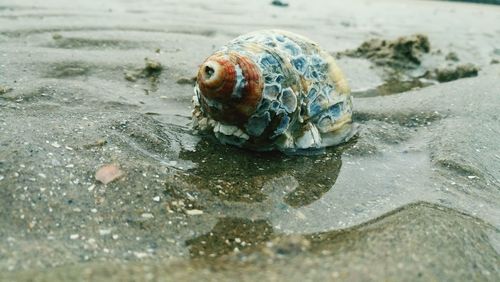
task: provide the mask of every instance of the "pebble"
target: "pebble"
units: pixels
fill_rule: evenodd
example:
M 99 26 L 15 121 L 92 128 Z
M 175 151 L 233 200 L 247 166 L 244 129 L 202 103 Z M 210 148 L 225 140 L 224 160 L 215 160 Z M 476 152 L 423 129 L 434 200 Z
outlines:
M 186 210 L 186 214 L 189 215 L 202 215 L 204 212 L 201 210 L 193 209 L 191 210 Z
M 56 148 L 60 148 L 62 146 L 56 142 L 52 142 L 54 143 L 50 143 L 52 144 L 50 145 Z
M 153 217 L 155 216 L 151 213 L 145 213 L 141 214 L 141 217 L 147 219 L 155 218 Z
M 70 237 L 71 240 L 75 240 L 79 238 L 79 234 L 71 234 Z
M 109 229 L 100 229 L 99 231 L 99 235 L 101 236 L 105 236 L 111 234 L 111 230 Z
M 271 3 L 272 5 L 280 7 L 285 7 L 289 6 L 289 5 L 288 1 L 280 0 L 273 0 Z
M 297 211 L 296 214 L 297 218 L 301 220 L 303 220 L 307 219 L 306 215 L 304 215 L 301 211 Z
M 153 201 L 158 202 L 160 201 L 160 196 L 155 196 L 154 198 L 153 196 Z
M 149 255 L 148 254 L 143 252 L 134 252 L 134 255 L 138 258 L 140 259 L 145 258 Z
M 96 180 L 97 180 L 104 184 L 107 184 L 117 179 L 118 179 L 124 175 L 124 173 L 117 165 L 113 164 L 109 164 L 103 166 L 98 169 L 95 175 Z

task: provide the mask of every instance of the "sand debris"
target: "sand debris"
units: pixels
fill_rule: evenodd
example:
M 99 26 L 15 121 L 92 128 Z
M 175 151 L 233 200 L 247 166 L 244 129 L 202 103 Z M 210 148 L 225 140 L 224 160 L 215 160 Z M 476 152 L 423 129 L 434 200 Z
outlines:
M 197 79 L 196 76 L 191 78 L 185 77 L 179 78 L 176 82 L 177 84 L 184 85 L 193 85 L 195 84 Z
M 0 85 L 0 95 L 5 94 L 13 90 L 13 89 L 9 87 L 3 86 Z
M 146 58 L 145 59 L 145 66 L 142 68 L 138 68 L 131 70 L 126 71 L 124 75 L 126 80 L 133 82 L 137 81 L 139 79 L 143 79 L 148 78 L 153 82 L 157 82 L 158 78 L 161 73 L 163 69 L 163 67 L 160 62 L 152 59 Z
M 83 148 L 86 149 L 90 149 L 94 147 L 101 147 L 107 144 L 107 140 L 103 139 L 99 139 L 95 141 L 95 142 L 83 145 Z
M 436 69 L 430 75 L 431 78 L 434 78 L 440 82 L 447 82 L 464 78 L 473 77 L 477 76 L 479 72 L 479 68 L 471 64 L 463 64 L 465 65 L 460 65 L 454 68 L 450 68 Z

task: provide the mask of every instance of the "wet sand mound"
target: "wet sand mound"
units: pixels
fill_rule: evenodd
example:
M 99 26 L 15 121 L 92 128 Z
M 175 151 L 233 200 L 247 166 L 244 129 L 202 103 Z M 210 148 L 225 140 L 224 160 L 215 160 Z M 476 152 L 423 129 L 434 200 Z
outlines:
M 378 65 L 401 69 L 414 68 L 418 67 L 421 63 L 420 57 L 424 54 L 430 52 L 431 48 L 429 40 L 427 36 L 421 34 L 417 34 L 407 37 L 403 37 L 393 40 L 372 39 L 364 42 L 356 49 L 343 52 L 339 54 L 354 57 L 361 57 L 369 59 Z
M 358 48 L 344 51 L 336 54 L 337 58 L 347 57 L 367 59 L 374 64 L 373 68 L 377 71 L 384 82 L 374 88 L 366 89 L 362 91 L 354 91 L 354 95 L 361 97 L 382 96 L 400 93 L 411 90 L 430 86 L 438 83 L 442 83 L 469 77 L 474 77 L 478 75 L 480 68 L 470 63 L 468 64 L 459 64 L 460 60 L 458 56 L 455 52 L 450 52 L 446 56 L 442 57 L 442 50 L 438 50 L 431 53 L 431 46 L 430 41 L 427 36 L 420 34 L 400 37 L 394 40 L 374 39 L 363 42 Z M 436 64 L 430 64 L 423 65 L 424 60 L 448 61 L 447 66 L 443 67 Z

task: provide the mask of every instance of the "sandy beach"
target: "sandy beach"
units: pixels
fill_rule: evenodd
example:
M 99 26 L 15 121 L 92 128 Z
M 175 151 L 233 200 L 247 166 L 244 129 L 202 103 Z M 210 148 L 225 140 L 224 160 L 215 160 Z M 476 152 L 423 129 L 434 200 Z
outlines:
M 500 6 L 457 2 L 397 0 L 314 1 L 294 0 L 283 8 L 268 1 L 83 1 L 46 1 L 0 0 L 0 281 L 329 281 L 500 281 Z M 273 28 L 296 32 L 315 41 L 336 58 L 349 83 L 354 97 L 354 120 L 359 126 L 358 136 L 342 146 L 327 149 L 324 155 L 289 156 L 277 152 L 255 153 L 225 145 L 191 130 L 193 79 L 204 59 L 232 38 L 250 31 Z M 106 164 L 119 175 L 108 183 L 95 173 Z

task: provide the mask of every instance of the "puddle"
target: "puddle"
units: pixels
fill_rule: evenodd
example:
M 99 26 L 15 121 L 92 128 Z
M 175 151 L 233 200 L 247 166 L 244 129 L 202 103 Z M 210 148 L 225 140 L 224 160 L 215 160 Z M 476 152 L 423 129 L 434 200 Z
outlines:
M 423 80 L 418 78 L 405 81 L 403 81 L 396 79 L 391 79 L 387 80 L 382 84 L 374 88 L 363 90 L 364 89 L 353 90 L 352 93 L 353 96 L 362 98 L 380 96 L 384 96 L 396 94 L 401 93 L 412 90 L 422 88 L 436 84 L 435 82 Z
M 191 256 L 195 258 L 197 257 L 214 258 L 234 252 L 236 250 L 243 250 L 246 248 L 251 248 L 270 239 L 273 234 L 273 227 L 265 220 L 254 220 L 239 218 L 232 218 L 226 217 L 219 220 L 210 232 L 192 239 L 186 241 L 186 245 L 189 247 Z
M 299 206 L 306 205 L 318 199 L 332 187 L 338 176 L 342 163 L 340 155 L 345 146 L 328 149 L 325 155 L 311 156 L 287 156 L 278 152 L 254 152 L 220 144 L 216 141 L 211 139 L 204 139 L 197 144 L 196 150 L 180 152 L 179 158 L 189 160 L 197 164 L 196 168 L 189 170 L 188 179 L 190 183 L 208 190 L 222 200 L 238 202 L 261 202 L 266 199 L 265 186 L 269 181 L 285 176 L 293 177 L 298 186 L 292 190 L 292 182 L 288 190 L 293 191 L 286 194 L 284 198 L 286 203 L 291 206 Z

